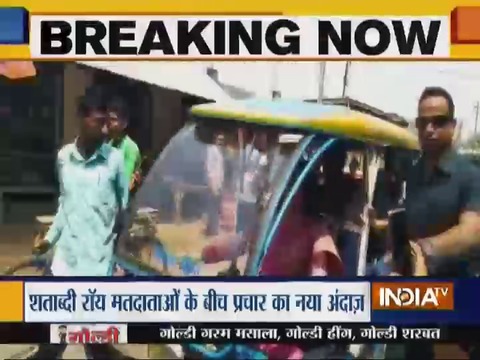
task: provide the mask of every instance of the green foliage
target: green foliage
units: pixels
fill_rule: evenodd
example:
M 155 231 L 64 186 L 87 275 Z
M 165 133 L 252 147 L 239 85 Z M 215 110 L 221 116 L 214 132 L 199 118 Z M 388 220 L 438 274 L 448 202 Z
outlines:
M 480 137 L 479 135 L 475 135 L 460 144 L 459 149 L 460 153 L 461 153 L 469 157 L 475 163 L 480 165 Z
M 477 134 L 472 136 L 468 139 L 462 142 L 459 147 L 461 151 L 469 152 L 469 153 L 473 152 L 480 151 L 480 135 Z

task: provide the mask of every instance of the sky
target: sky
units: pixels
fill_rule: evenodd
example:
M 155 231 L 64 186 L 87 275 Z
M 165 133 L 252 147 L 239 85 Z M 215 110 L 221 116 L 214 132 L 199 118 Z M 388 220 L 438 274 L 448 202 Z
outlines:
M 320 62 L 125 62 L 101 62 L 86 64 L 105 69 L 150 83 L 218 101 L 232 98 L 254 97 L 271 99 L 273 90 L 280 91 L 282 98 L 304 100 L 318 98 L 320 79 Z M 418 99 L 423 89 L 428 86 L 441 86 L 451 93 L 455 103 L 457 120 L 462 123 L 462 138 L 465 139 L 474 133 L 475 123 L 475 103 L 480 100 L 480 63 L 476 62 L 352 62 L 349 75 L 349 84 L 346 95 L 387 112 L 396 113 L 412 121 L 416 116 Z M 341 97 L 346 61 L 326 62 L 324 89 L 324 97 Z M 210 66 L 216 70 L 216 76 L 212 77 L 207 70 Z
M 475 103 L 480 100 L 480 64 L 475 62 L 453 63 L 442 62 L 438 63 L 421 62 L 413 63 L 371 63 L 352 64 L 351 70 L 350 87 L 348 91 L 350 96 L 390 112 L 395 112 L 412 120 L 416 117 L 418 99 L 425 86 L 442 86 L 453 96 L 458 121 L 463 123 L 462 130 L 462 137 L 467 137 L 474 133 L 475 123 Z
M 456 115 L 459 121 L 463 122 L 462 137 L 467 137 L 474 133 L 475 115 L 475 103 L 480 100 L 480 63 L 472 62 L 351 62 L 347 96 L 379 108 L 386 112 L 393 112 L 412 120 L 416 117 L 418 99 L 423 89 L 428 86 L 442 86 L 452 94 L 456 108 Z M 259 97 L 269 98 L 272 90 L 280 90 L 282 98 L 295 99 L 317 99 L 319 91 L 320 63 L 314 63 L 234 63 L 213 63 L 219 73 L 219 77 L 223 82 L 240 87 L 253 92 Z M 346 62 L 327 62 L 324 91 L 325 97 L 341 97 L 343 88 L 343 79 Z

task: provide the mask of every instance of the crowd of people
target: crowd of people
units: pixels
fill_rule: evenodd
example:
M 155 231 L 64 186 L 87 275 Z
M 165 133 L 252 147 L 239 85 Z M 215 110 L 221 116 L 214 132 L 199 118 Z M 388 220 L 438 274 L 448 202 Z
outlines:
M 265 134 L 259 133 L 253 134 L 251 141 L 246 142 L 242 145 L 238 144 L 238 138 L 235 145 L 225 143 L 225 135 L 220 132 L 214 135 L 214 141 L 207 146 L 205 169 L 210 194 L 206 236 L 214 236 L 218 234 L 219 226 L 219 217 L 222 212 L 222 207 L 228 207 L 227 202 L 230 195 L 238 196 L 237 210 L 235 214 L 235 227 L 238 232 L 247 231 L 247 223 L 262 186 L 263 170 L 267 161 L 265 141 Z M 236 137 L 245 138 L 245 129 L 240 129 Z
M 384 266 L 381 275 L 412 276 L 441 276 L 456 277 L 473 276 L 469 256 L 480 244 L 480 170 L 467 159 L 456 153 L 453 142 L 456 125 L 455 106 L 450 94 L 443 88 L 429 87 L 420 95 L 416 123 L 422 153 L 408 168 L 399 170 L 389 159 L 392 155 L 387 151 L 383 173 L 379 180 L 384 186 L 377 186 L 377 196 L 369 212 L 371 263 L 381 259 Z M 127 109 L 118 98 L 105 102 L 102 97 L 86 94 L 78 104 L 79 132 L 74 142 L 63 147 L 58 154 L 58 169 L 60 188 L 59 204 L 54 222 L 45 238 L 35 244 L 35 251 L 42 253 L 56 247 L 49 275 L 58 276 L 110 276 L 114 274 L 113 251 L 114 239 L 122 227 L 119 214 L 129 206 L 129 194 L 139 183 L 140 154 L 137 145 L 126 133 L 129 118 Z M 359 217 L 364 211 L 354 204 L 365 204 L 364 193 L 354 176 L 343 176 L 346 154 L 344 149 L 338 150 L 322 160 L 322 172 L 313 174 L 310 182 L 317 184 L 323 180 L 322 187 L 309 187 L 308 181 L 293 201 L 276 243 L 272 245 L 261 272 L 265 275 L 302 276 L 355 275 L 358 261 L 358 246 L 359 232 L 364 223 Z M 205 165 L 209 194 L 206 236 L 214 236 L 218 233 L 222 202 L 225 197 L 225 183 L 233 182 L 227 179 L 228 164 L 237 161 L 230 159 L 224 134 L 218 132 L 207 149 Z M 244 198 L 239 201 L 236 217 L 237 228 L 246 228 L 241 219 L 250 217 L 258 197 L 248 187 L 266 161 L 261 142 L 244 147 L 246 171 L 241 193 Z M 407 357 L 433 359 L 433 345 L 423 345 L 407 346 Z M 36 358 L 55 358 L 62 349 L 40 348 Z M 337 238 L 339 218 L 350 233 L 343 246 Z M 308 214 L 322 217 L 322 221 L 314 226 L 298 214 Z M 465 347 L 473 360 L 478 357 L 479 347 L 468 343 Z M 321 208 L 310 200 L 323 198 Z M 354 164 L 350 175 L 356 175 L 358 165 Z M 285 259 L 285 266 L 279 266 L 279 259 Z M 293 235 L 298 241 L 291 242 Z M 328 262 L 331 269 L 325 270 Z M 275 262 L 268 262 L 274 256 Z

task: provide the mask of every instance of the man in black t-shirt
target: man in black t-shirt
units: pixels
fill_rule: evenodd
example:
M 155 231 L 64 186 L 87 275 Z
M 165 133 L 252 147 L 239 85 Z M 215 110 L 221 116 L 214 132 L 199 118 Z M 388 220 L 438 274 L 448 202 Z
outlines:
M 428 275 L 443 276 L 467 276 L 465 259 L 472 251 L 480 246 L 480 181 L 480 171 L 469 160 L 455 152 L 452 145 L 456 122 L 454 115 L 454 106 L 450 95 L 443 88 L 426 88 L 419 101 L 419 115 L 416 121 L 423 154 L 412 167 L 407 177 L 406 200 L 405 204 L 408 235 L 413 247 L 418 250 L 428 268 Z
M 450 94 L 443 88 L 432 87 L 424 90 L 418 104 L 418 116 L 416 120 L 422 155 L 412 167 L 407 179 L 405 208 L 406 216 L 407 233 L 414 256 L 413 263 L 415 269 L 424 269 L 426 275 L 437 276 L 461 277 L 470 275 L 468 259 L 472 251 L 480 247 L 480 171 L 467 159 L 456 153 L 453 147 L 453 140 L 456 124 L 454 103 Z M 432 346 L 420 347 L 416 345 L 408 347 L 407 358 L 412 357 L 428 360 L 434 358 Z M 471 359 L 477 359 L 478 354 L 471 354 Z

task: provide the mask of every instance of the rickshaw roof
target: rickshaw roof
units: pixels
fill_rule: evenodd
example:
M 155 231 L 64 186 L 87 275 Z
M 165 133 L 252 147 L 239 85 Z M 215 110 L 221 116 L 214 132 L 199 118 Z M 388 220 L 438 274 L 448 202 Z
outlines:
M 192 107 L 191 111 L 194 116 L 230 121 L 238 121 L 253 124 L 266 125 L 315 132 L 322 132 L 367 142 L 371 142 L 380 145 L 388 145 L 411 149 L 418 149 L 418 141 L 414 134 L 399 126 L 381 119 L 338 105 L 328 105 L 295 101 L 276 100 L 272 101 L 250 100 L 234 101 L 224 103 L 213 103 L 203 104 Z

